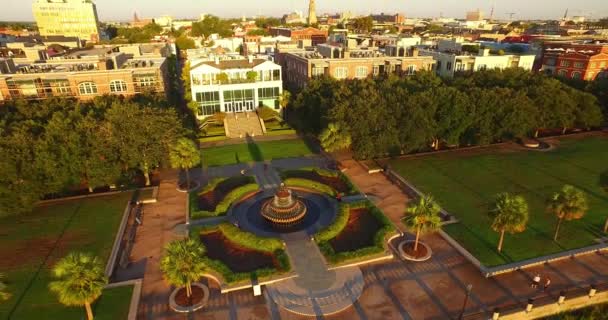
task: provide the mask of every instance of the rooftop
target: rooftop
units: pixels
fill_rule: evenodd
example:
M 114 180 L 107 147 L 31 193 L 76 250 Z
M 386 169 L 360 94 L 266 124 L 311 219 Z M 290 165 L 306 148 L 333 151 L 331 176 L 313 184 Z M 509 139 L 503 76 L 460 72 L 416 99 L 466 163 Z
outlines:
M 205 61 L 198 64 L 191 69 L 194 69 L 204 64 L 223 70 L 234 69 L 247 69 L 252 68 L 261 64 L 269 60 L 259 59 L 252 59 L 250 64 L 249 59 L 240 59 L 236 60 L 231 60 L 209 61 Z

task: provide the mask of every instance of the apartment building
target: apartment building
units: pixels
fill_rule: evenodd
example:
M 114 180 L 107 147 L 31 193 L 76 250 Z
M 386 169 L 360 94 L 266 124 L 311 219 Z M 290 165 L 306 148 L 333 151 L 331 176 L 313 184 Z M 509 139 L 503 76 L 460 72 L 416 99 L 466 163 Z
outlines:
M 98 42 L 100 38 L 99 23 L 96 7 L 94 3 L 90 0 L 36 0 L 32 5 L 34 17 L 41 36 L 60 36 L 77 37 L 83 40 L 93 42 Z
M 502 55 L 490 53 L 490 49 L 480 49 L 477 55 L 461 53 L 442 52 L 431 50 L 421 50 L 420 55 L 432 57 L 436 61 L 435 70 L 438 75 L 442 77 L 451 78 L 458 73 L 473 72 L 481 70 L 489 70 L 496 69 L 503 70 L 509 68 L 521 68 L 525 70 L 531 71 L 533 67 L 536 56 L 529 54 L 520 55 L 514 54 L 508 54 Z
M 338 79 L 358 79 L 389 74 L 412 75 L 421 70 L 433 70 L 434 62 L 432 57 L 419 55 L 416 47 L 401 48 L 394 46 L 389 46 L 390 50 L 382 51 L 375 47 L 360 48 L 355 46 L 351 48 L 337 44 L 321 44 L 314 50 L 293 50 L 289 52 L 280 53 L 277 59 L 283 68 L 285 75 L 285 82 L 289 85 L 298 88 L 304 87 L 310 79 L 321 76 L 328 76 Z
M 279 98 L 282 93 L 282 72 L 280 66 L 270 61 L 249 56 L 248 58 L 236 59 L 226 59 L 222 60 L 218 57 L 211 61 L 202 61 L 192 66 L 190 71 L 191 81 L 192 100 L 200 105 L 197 116 L 200 120 L 217 112 L 236 113 L 255 111 L 258 107 L 265 106 L 279 110 Z
M 167 64 L 166 58 L 160 55 L 141 53 L 137 54 L 127 53 L 134 50 L 129 46 L 123 48 L 117 47 L 100 47 L 88 49 L 75 50 L 58 56 L 50 57 L 41 62 L 23 63 L 16 62 L 14 58 L 0 58 L 0 89 L 0 94 L 4 100 L 13 99 L 43 99 L 55 96 L 74 97 L 80 100 L 87 100 L 106 94 L 112 94 L 128 96 L 148 92 L 166 92 L 166 87 L 168 83 Z
M 293 28 L 275 27 L 271 27 L 270 32 L 271 36 L 275 37 L 279 36 L 288 37 L 293 41 L 306 40 L 311 40 L 312 45 L 316 45 L 324 43 L 327 41 L 328 34 L 328 30 L 322 30 L 310 27 L 306 28 Z
M 583 44 L 556 42 L 546 42 L 543 47 L 540 69 L 540 71 L 550 75 L 554 75 L 574 79 L 582 79 L 591 81 L 598 77 L 608 77 L 608 44 Z

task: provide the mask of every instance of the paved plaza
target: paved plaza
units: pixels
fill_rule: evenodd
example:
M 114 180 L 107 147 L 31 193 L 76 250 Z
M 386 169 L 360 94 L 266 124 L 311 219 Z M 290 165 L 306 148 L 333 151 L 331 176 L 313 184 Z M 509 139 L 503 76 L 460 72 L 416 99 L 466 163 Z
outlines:
M 157 204 L 146 205 L 143 229 L 139 231 L 132 257 L 134 261 L 146 259 L 144 283 L 138 319 L 247 319 L 413 319 L 457 319 L 461 311 L 467 285 L 472 285 L 472 292 L 465 311 L 465 319 L 487 319 L 496 306 L 503 309 L 524 308 L 528 298 L 541 299 L 545 297 L 556 300 L 560 291 L 588 287 L 592 283 L 600 283 L 608 280 L 608 257 L 604 254 L 593 254 L 551 263 L 490 278 L 483 277 L 480 272 L 439 235 L 433 234 L 422 238 L 434 251 L 433 257 L 425 262 L 408 262 L 397 258 L 384 262 L 364 266 L 360 268 L 363 280 L 363 289 L 359 298 L 343 311 L 331 315 L 303 316 L 289 311 L 277 304 L 269 296 L 269 288 L 263 287 L 263 296 L 254 297 L 251 288 L 221 295 L 218 283 L 208 279 L 201 280 L 210 287 L 211 294 L 208 305 L 202 310 L 188 316 L 168 311 L 167 298 L 171 289 L 161 278 L 158 262 L 164 244 L 176 237 L 172 232 L 172 227 L 185 219 L 185 195 L 175 191 L 175 179 L 162 180 Z M 381 174 L 370 175 L 354 161 L 345 163 L 346 173 L 363 193 L 373 194 L 372 200 L 396 223 L 402 214 L 408 199 L 404 194 Z M 323 283 L 314 281 L 315 273 L 319 273 L 321 280 L 328 275 L 311 263 L 309 269 L 302 272 L 299 262 L 294 268 L 303 274 L 303 278 L 313 279 L 313 286 Z M 537 273 L 553 282 L 547 291 L 530 288 L 531 279 Z M 216 168 L 213 172 L 226 172 L 233 169 Z M 303 259 L 307 259 L 307 254 L 300 254 Z M 402 239 L 395 239 L 392 246 Z M 165 215 L 162 220 L 156 215 Z

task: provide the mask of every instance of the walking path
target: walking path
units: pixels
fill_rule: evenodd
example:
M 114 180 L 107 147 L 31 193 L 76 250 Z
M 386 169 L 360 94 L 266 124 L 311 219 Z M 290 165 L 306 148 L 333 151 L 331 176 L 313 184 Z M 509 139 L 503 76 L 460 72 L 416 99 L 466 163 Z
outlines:
M 304 231 L 283 236 L 292 265 L 298 276 L 291 279 L 267 286 L 267 296 L 277 305 L 291 312 L 299 314 L 318 317 L 339 312 L 351 306 L 360 297 L 364 284 L 363 276 L 359 268 L 355 267 L 340 269 L 333 271 L 328 270 L 323 257 L 317 246 Z
M 165 245 L 169 242 L 180 238 L 173 231 L 176 225 L 185 222 L 186 206 L 186 194 L 176 191 L 177 171 L 162 172 L 157 203 L 144 205 L 144 211 L 143 224 L 138 227 L 135 243 L 131 255 L 131 262 L 136 265 L 144 268 L 144 274 L 142 292 L 138 313 L 138 319 L 171 319 L 177 315 L 169 308 L 168 301 L 171 289 L 163 279 L 160 267 L 160 261 Z

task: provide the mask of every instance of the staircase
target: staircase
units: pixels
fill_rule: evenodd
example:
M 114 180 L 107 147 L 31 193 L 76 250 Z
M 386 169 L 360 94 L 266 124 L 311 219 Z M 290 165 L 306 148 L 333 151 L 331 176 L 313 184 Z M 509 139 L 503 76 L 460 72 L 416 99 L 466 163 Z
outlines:
M 231 113 L 226 115 L 225 120 L 225 125 L 227 136 L 230 138 L 243 138 L 247 136 L 259 136 L 263 135 L 262 129 L 258 115 L 254 112 L 247 112 L 243 113 Z

